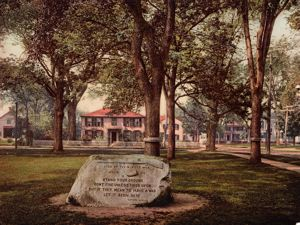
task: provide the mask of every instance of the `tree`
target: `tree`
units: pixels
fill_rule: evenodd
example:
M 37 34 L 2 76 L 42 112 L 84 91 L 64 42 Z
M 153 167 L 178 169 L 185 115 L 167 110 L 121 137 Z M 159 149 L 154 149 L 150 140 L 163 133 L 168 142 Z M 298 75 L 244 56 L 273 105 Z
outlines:
M 115 39 L 110 39 L 115 36 L 109 28 L 105 28 L 100 24 L 91 23 L 87 17 L 96 15 L 104 19 L 104 15 L 112 15 L 105 18 L 104 24 L 108 25 L 111 18 L 115 16 L 111 12 L 112 7 L 109 3 L 92 5 L 89 1 L 78 1 L 65 0 L 58 3 L 45 0 L 41 1 L 34 1 L 22 2 L 21 8 L 17 10 L 13 10 L 8 14 L 12 21 L 9 25 L 12 31 L 20 36 L 29 56 L 28 60 L 32 65 L 38 66 L 43 69 L 44 73 L 40 77 L 33 76 L 33 80 L 43 86 L 54 100 L 54 151 L 63 151 L 62 138 L 62 127 L 64 115 L 64 109 L 70 101 L 71 104 L 70 108 L 74 116 L 74 106 L 79 100 L 83 92 L 82 87 L 96 79 L 97 71 L 97 66 L 108 52 L 112 49 L 115 44 Z M 95 14 L 91 14 L 89 9 L 96 7 Z M 73 117 L 69 113 L 71 122 Z
M 38 73 L 38 71 L 34 71 L 34 67 L 33 70 L 29 72 L 27 68 L 24 67 L 24 62 L 19 62 L 12 60 L 7 59 L 2 61 L 0 71 L 2 75 L 1 77 L 4 81 L 0 91 L 1 91 L 1 96 L 7 101 L 13 103 L 13 104 L 17 102 L 19 107 L 18 108 L 19 115 L 23 115 L 25 118 L 23 125 L 26 130 L 26 145 L 29 145 L 31 143 L 32 135 L 30 135 L 35 127 L 31 125 L 33 125 L 38 115 L 42 114 L 43 111 L 48 110 L 49 100 L 46 91 L 36 83 L 32 83 L 32 80 L 29 79 L 31 73 Z M 32 121 L 32 117 L 34 117 L 34 121 Z
M 271 40 L 272 33 L 275 21 L 278 16 L 287 6 L 290 1 L 288 0 L 280 1 L 282 0 L 264 0 L 257 4 L 257 10 L 260 14 L 259 23 L 256 39 L 256 46 L 255 57 L 251 38 L 249 12 L 252 6 L 252 2 L 248 0 L 242 0 L 239 6 L 239 11 L 242 17 L 242 21 L 247 55 L 251 95 L 251 129 L 250 133 L 251 139 L 250 162 L 255 163 L 261 163 L 261 155 L 260 142 L 261 134 L 262 94 L 264 81 L 266 60 Z
M 283 109 L 287 115 L 283 115 L 282 121 L 283 120 L 288 120 L 285 122 L 289 122 L 284 126 L 288 125 L 285 128 L 287 132 L 287 136 L 289 136 L 293 138 L 293 142 L 295 145 L 295 137 L 299 135 L 300 133 L 300 126 L 299 119 L 300 107 L 299 90 L 296 89 L 296 85 L 299 83 L 300 79 L 299 69 L 300 61 L 300 56 L 296 54 L 292 59 L 289 70 L 289 76 L 286 82 L 286 84 L 283 91 L 282 92 L 280 101 Z M 288 106 L 289 110 L 290 111 L 286 111 Z
M 236 15 L 222 17 L 219 13 L 211 17 L 202 28 L 205 32 L 200 29 L 197 33 L 199 38 L 193 43 L 198 47 L 198 51 L 190 59 L 194 58 L 192 62 L 192 69 L 188 68 L 186 73 L 195 73 L 195 76 L 186 84 L 180 85 L 184 96 L 192 97 L 196 104 L 201 105 L 206 108 L 208 117 L 207 123 L 207 150 L 214 151 L 215 147 L 216 134 L 219 121 L 224 115 L 230 112 L 234 112 L 244 116 L 246 114 L 248 103 L 248 94 L 245 86 L 247 80 L 240 78 L 242 73 L 238 63 L 241 61 L 236 53 L 237 47 L 239 40 L 239 33 L 238 24 L 234 24 Z
M 290 48 L 288 41 L 286 39 L 282 39 L 270 46 L 269 58 L 268 56 L 267 61 L 267 65 L 270 65 L 266 69 L 266 81 L 264 87 L 265 88 L 264 92 L 267 93 L 267 103 L 264 111 L 266 114 L 262 116 L 266 119 L 267 124 L 266 145 L 266 150 L 269 155 L 271 148 L 270 146 L 271 140 L 271 121 L 272 109 L 274 110 L 274 114 L 276 123 L 276 145 L 280 144 L 280 139 L 279 118 L 278 111 L 281 106 L 279 101 L 289 79 L 289 72 L 288 72 L 290 65 L 290 58 L 287 52 Z M 263 107 L 264 105 L 264 98 L 263 100 Z
M 159 132 L 160 112 L 160 101 L 162 86 L 165 74 L 165 66 L 168 58 L 170 46 L 172 41 L 175 25 L 175 0 L 168 0 L 164 2 L 163 6 L 158 6 L 148 5 L 148 9 L 142 6 L 141 0 L 123 0 L 133 18 L 134 24 L 132 42 L 132 53 L 135 72 L 141 90 L 143 90 L 146 112 L 145 147 L 145 154 L 160 156 Z M 148 18 L 144 16 L 145 9 L 148 14 Z
M 300 112 L 299 107 L 298 109 L 292 112 L 289 119 L 288 126 L 288 130 L 287 135 L 293 139 L 293 145 L 295 146 L 296 141 L 294 140 L 297 138 L 295 137 L 300 135 Z
M 133 65 L 124 59 L 129 57 L 120 58 L 122 59 L 118 59 L 105 66 L 105 67 L 102 71 L 102 75 L 98 82 L 100 83 L 91 89 L 90 92 L 94 97 L 105 96 L 104 107 L 111 109 L 115 113 L 121 113 L 129 111 L 134 111 L 138 112 L 144 104 L 144 100 L 142 92 L 138 84 L 136 76 L 131 76 L 134 74 L 134 70 Z
M 192 135 L 195 142 L 199 142 L 199 135 L 204 132 L 205 132 L 206 123 L 208 120 L 208 116 L 204 108 L 192 99 L 188 99 L 190 100 L 187 100 L 185 105 L 179 104 L 179 108 L 176 111 L 176 115 L 181 118 L 183 125 L 183 126 L 185 133 Z
M 163 89 L 167 105 L 168 135 L 168 149 L 167 158 L 170 160 L 175 158 L 175 105 L 177 100 L 176 92 L 179 87 L 190 80 L 194 76 L 190 74 L 187 77 L 184 72 L 185 68 L 189 66 L 190 62 L 190 58 L 195 53 L 194 49 L 194 43 L 195 35 L 193 31 L 199 27 L 210 15 L 228 6 L 221 1 L 183 1 L 177 3 L 176 25 L 175 32 L 171 47 L 170 58 L 167 71 L 164 82 Z

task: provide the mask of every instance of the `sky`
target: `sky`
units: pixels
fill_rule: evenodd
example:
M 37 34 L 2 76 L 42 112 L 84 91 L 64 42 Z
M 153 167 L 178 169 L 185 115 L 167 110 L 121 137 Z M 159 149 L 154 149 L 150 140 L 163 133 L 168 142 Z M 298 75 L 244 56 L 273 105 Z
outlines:
M 293 39 L 298 35 L 297 33 L 292 31 L 287 23 L 287 14 L 283 13 L 277 18 L 273 31 L 272 40 L 279 40 L 283 36 Z M 21 46 L 17 41 L 12 38 L 9 38 L 1 43 L 0 50 L 0 57 L 7 57 L 9 56 L 14 57 L 18 57 L 16 58 L 22 57 L 24 51 Z M 103 98 L 93 98 L 88 95 L 87 91 L 82 98 L 78 105 L 78 110 L 81 112 L 90 112 L 94 111 L 103 107 Z M 8 109 L 10 105 L 4 103 L 0 101 L 0 116 L 5 113 Z M 163 95 L 161 101 L 161 115 L 164 115 L 166 111 L 166 103 Z M 143 108 L 140 112 L 144 114 Z

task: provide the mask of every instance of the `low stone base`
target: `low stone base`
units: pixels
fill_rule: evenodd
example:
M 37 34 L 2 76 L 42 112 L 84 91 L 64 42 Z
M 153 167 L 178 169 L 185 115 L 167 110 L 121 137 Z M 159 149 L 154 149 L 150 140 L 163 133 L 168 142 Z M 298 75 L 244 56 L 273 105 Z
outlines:
M 62 211 L 67 211 L 85 213 L 87 217 L 94 218 L 104 218 L 123 217 L 121 216 L 130 217 L 149 217 L 154 215 L 157 213 L 162 213 L 173 214 L 180 213 L 186 211 L 198 209 L 204 207 L 208 204 L 208 200 L 198 196 L 194 195 L 179 193 L 173 193 L 174 201 L 168 205 L 161 207 L 148 207 L 126 208 L 121 208 L 101 207 L 95 208 L 97 207 L 84 207 L 69 205 L 65 204 L 65 200 L 68 194 L 65 194 L 61 194 L 53 197 L 49 199 L 52 205 L 59 206 Z

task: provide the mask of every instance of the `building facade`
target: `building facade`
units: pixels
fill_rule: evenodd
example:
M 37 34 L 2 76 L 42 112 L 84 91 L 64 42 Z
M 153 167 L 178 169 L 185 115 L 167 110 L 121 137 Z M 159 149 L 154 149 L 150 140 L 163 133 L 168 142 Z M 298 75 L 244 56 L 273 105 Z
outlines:
M 0 138 L 12 138 L 14 136 L 13 134 L 15 126 L 15 117 L 12 111 L 10 111 L 4 114 L 0 117 Z
M 98 140 L 110 145 L 116 142 L 143 142 L 144 135 L 145 129 L 145 116 L 138 113 L 132 112 L 128 112 L 120 114 L 113 114 L 110 109 L 99 109 L 99 110 L 81 115 L 81 136 L 82 140 Z M 178 143 L 184 141 L 184 133 L 182 123 L 179 119 L 175 119 L 175 139 Z M 162 141 L 164 141 L 168 134 L 167 128 L 166 117 L 161 115 L 160 120 L 160 136 Z
M 168 125 L 166 116 L 160 116 L 160 136 L 162 141 L 164 142 L 168 137 Z M 177 118 L 175 118 L 175 141 L 184 141 L 184 131 L 182 126 L 182 122 Z
M 139 142 L 143 140 L 144 133 L 145 129 L 144 122 L 145 117 L 139 113 L 129 112 L 124 113 L 120 114 L 113 114 L 110 109 L 99 109 L 99 110 L 89 113 L 81 115 L 81 136 L 83 140 L 93 140 L 97 139 L 102 141 L 106 141 L 109 145 L 115 142 L 123 141 L 128 142 Z
M 224 129 L 224 133 L 222 138 L 221 139 L 222 142 L 229 143 L 234 143 L 247 142 L 248 140 L 248 130 L 246 126 L 238 122 L 234 121 L 233 121 L 225 124 Z

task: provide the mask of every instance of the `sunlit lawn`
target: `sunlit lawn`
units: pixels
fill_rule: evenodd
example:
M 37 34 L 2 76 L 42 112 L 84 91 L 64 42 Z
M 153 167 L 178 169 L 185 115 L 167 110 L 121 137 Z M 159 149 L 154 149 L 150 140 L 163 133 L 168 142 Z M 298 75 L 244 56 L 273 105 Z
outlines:
M 14 145 L 14 140 L 12 139 L 1 139 L 0 137 L 0 146 L 9 146 Z
M 271 149 L 283 151 L 283 150 L 288 149 L 290 151 L 300 151 L 300 145 L 298 144 L 294 145 L 296 146 L 290 145 L 290 144 L 286 146 L 287 145 L 281 144 L 282 145 L 277 145 L 273 143 L 271 143 Z M 224 144 L 224 145 L 229 147 L 229 146 L 241 148 L 249 148 L 250 146 L 250 144 L 248 143 L 238 143 L 234 144 Z M 265 149 L 265 143 L 261 143 L 261 148 L 264 149 Z
M 49 205 L 48 198 L 60 193 L 68 192 L 76 176 L 78 170 L 87 157 L 28 157 L 0 156 L 0 224 L 8 225 L 13 224 L 117 224 L 121 222 L 127 224 L 155 223 L 176 224 L 209 224 L 236 225 L 271 224 L 286 225 L 291 224 L 295 225 L 296 221 L 300 221 L 300 175 L 264 165 L 258 166 L 252 166 L 245 160 L 226 155 L 201 153 L 194 154 L 190 153 L 180 153 L 177 160 L 172 162 L 173 191 L 178 192 L 186 192 L 196 194 L 207 198 L 210 202 L 208 207 L 175 216 L 165 215 L 158 218 L 144 219 L 121 218 L 105 219 L 90 219 L 83 214 L 62 212 L 56 207 Z
M 276 155 L 265 155 L 265 154 L 261 157 L 268 159 L 277 161 L 281 162 L 288 163 L 295 165 L 300 166 L 300 158 L 295 158 L 286 156 Z

